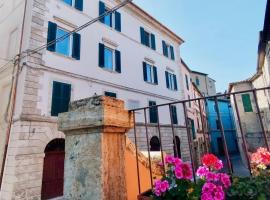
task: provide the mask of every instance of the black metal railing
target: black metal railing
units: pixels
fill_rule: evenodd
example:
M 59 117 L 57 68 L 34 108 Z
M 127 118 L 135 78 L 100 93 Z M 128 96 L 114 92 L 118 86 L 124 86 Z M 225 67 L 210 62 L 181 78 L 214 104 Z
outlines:
M 263 144 L 258 144 L 258 146 L 265 146 L 269 151 L 268 129 L 267 124 L 262 120 L 267 116 L 262 116 L 261 109 L 270 111 L 269 104 L 266 108 L 264 103 L 262 107 L 261 101 L 269 101 L 270 86 L 269 87 L 261 88 L 242 91 L 223 94 L 219 94 L 214 96 L 196 98 L 192 99 L 173 102 L 152 106 L 130 110 L 133 115 L 134 121 L 134 127 L 132 136 L 136 147 L 136 159 L 138 182 L 138 190 L 141 194 L 141 181 L 138 154 L 139 151 L 147 151 L 149 171 L 150 184 L 153 188 L 153 181 L 152 160 L 150 142 L 150 136 L 156 135 L 160 141 L 160 148 L 159 148 L 162 166 L 165 166 L 164 153 L 173 154 L 177 157 L 180 157 L 176 137 L 185 137 L 187 144 L 189 157 L 188 159 L 191 163 L 194 181 L 196 181 L 195 175 L 197 158 L 197 153 L 194 149 L 194 139 L 192 135 L 192 127 L 189 119 L 190 117 L 189 110 L 191 109 L 186 106 L 191 102 L 198 104 L 199 120 L 201 133 L 199 133 L 203 141 L 203 148 L 205 152 L 199 152 L 202 155 L 207 152 L 211 152 L 211 127 L 209 124 L 207 101 L 210 100 L 214 102 L 224 153 L 225 166 L 228 173 L 233 174 L 234 172 L 234 165 L 231 160 L 231 157 L 226 139 L 225 129 L 223 124 L 222 115 L 220 111 L 219 102 L 220 99 L 227 99 L 230 103 L 232 107 L 234 115 L 233 119 L 238 140 L 238 148 L 240 148 L 242 152 L 241 156 L 250 174 L 251 172 L 251 168 L 249 155 L 251 151 L 249 148 L 249 144 L 246 133 L 244 131 L 242 124 L 248 120 L 248 116 L 252 114 L 256 116 L 258 120 L 258 124 L 263 140 Z M 250 94 L 253 99 L 251 102 L 253 108 L 255 108 L 252 113 L 244 113 L 243 107 L 242 103 L 240 106 L 239 100 L 242 94 Z M 177 115 L 180 116 L 180 125 L 175 124 L 172 111 L 172 106 L 176 106 L 177 105 L 180 111 Z M 149 109 L 156 109 L 156 114 L 157 122 L 153 124 L 149 122 L 150 117 L 148 113 Z M 163 130 L 165 125 L 170 132 L 172 140 L 171 139 L 171 144 L 167 144 L 170 139 L 168 139 L 169 135 L 164 136 Z M 173 146 L 173 150 L 168 152 L 163 148 L 165 143 L 168 146 Z M 263 96 L 258 99 L 258 91 L 264 91 Z M 167 122 L 163 123 L 161 119 L 161 115 L 163 119 L 168 118 Z M 185 132 L 186 135 L 175 133 L 180 131 Z M 142 141 L 145 141 L 146 145 L 142 145 Z M 165 171 L 165 167 L 163 167 L 163 174 Z M 180 154 L 184 153 L 180 149 Z M 155 127 L 152 129 L 150 134 L 150 128 Z

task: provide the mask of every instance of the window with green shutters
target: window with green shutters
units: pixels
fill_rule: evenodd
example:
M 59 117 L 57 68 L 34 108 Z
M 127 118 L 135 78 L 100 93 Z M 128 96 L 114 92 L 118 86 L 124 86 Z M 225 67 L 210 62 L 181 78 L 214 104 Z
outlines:
M 178 124 L 177 111 L 177 107 L 174 105 L 173 105 L 169 108 L 171 108 L 171 115 L 173 124 Z
M 145 46 L 149 47 L 154 50 L 156 50 L 156 45 L 155 36 L 154 34 L 147 31 L 142 27 L 140 27 L 141 40 L 141 44 L 145 45 Z
M 54 81 L 53 84 L 52 99 L 51 112 L 51 116 L 58 116 L 59 113 L 67 112 L 70 100 L 71 94 L 71 85 L 69 84 L 58 82 Z
M 157 118 L 158 116 L 157 115 L 158 111 L 157 113 L 157 107 L 151 107 L 153 108 L 149 108 L 149 113 L 150 123 L 156 123 L 158 122 L 158 118 Z M 156 104 L 156 102 L 154 101 L 149 101 L 149 107 L 157 105 Z
M 187 75 L 185 75 L 186 83 L 186 87 L 188 91 L 189 89 L 189 80 Z
M 193 119 L 190 119 L 191 130 L 192 132 L 193 139 L 196 139 L 196 135 L 195 124 Z
M 242 94 L 242 100 L 245 113 L 246 112 L 253 112 L 252 104 L 250 96 L 250 94 Z

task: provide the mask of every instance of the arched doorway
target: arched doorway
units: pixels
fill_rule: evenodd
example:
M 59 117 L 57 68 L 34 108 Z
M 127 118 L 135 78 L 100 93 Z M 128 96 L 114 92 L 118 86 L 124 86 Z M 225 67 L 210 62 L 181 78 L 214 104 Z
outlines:
M 42 189 L 41 195 L 41 199 L 48 199 L 63 196 L 64 173 L 64 168 L 65 146 L 65 140 L 63 139 L 55 139 L 48 143 L 48 144 L 45 149 L 45 154 L 43 168 Z
M 177 157 L 181 158 L 181 145 L 180 138 L 177 136 L 175 136 L 174 151 L 174 156 Z M 175 146 L 176 144 L 176 148 Z
M 150 151 L 160 151 L 160 141 L 158 137 L 157 136 L 153 136 L 150 141 Z

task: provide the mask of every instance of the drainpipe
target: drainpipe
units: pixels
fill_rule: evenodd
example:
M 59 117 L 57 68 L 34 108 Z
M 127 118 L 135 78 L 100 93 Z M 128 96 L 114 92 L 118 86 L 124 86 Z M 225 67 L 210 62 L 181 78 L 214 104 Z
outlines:
M 12 103 L 8 105 L 8 109 L 10 106 L 11 112 L 8 122 L 8 125 L 6 133 L 7 137 L 6 139 L 4 152 L 3 157 L 1 172 L 0 179 L 0 191 L 2 188 L 2 182 L 4 173 L 4 169 L 6 161 L 8 147 L 10 136 L 11 128 L 13 121 L 13 115 L 14 115 L 17 92 L 18 82 L 20 67 L 20 59 L 22 51 L 22 44 L 24 35 L 25 21 L 26 16 L 27 0 L 25 0 L 24 10 L 22 26 L 20 42 L 19 53 L 16 57 L 12 74 L 12 81 L 11 94 L 9 99 L 9 103 L 10 102 Z M 14 71 L 15 73 L 15 80 L 14 77 Z M 17 70 L 16 68 L 17 65 Z

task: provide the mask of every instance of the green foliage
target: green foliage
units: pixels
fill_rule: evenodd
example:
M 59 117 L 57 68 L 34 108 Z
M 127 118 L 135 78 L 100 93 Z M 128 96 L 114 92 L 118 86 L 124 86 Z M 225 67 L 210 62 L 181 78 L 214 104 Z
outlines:
M 266 176 L 259 176 L 255 177 L 243 177 L 245 178 L 235 177 L 233 178 L 233 182 L 231 187 L 227 192 L 227 199 L 232 200 L 266 200 L 270 199 L 270 178 Z

